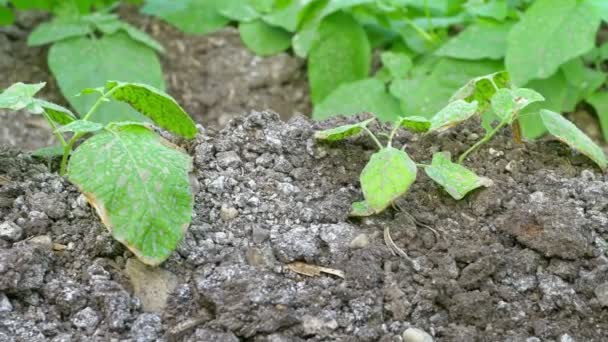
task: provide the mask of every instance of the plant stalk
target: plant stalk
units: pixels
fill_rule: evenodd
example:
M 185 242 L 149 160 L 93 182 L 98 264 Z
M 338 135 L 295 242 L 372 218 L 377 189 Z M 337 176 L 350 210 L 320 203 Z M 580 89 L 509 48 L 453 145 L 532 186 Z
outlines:
M 56 132 L 57 127 L 53 121 L 46 112 L 47 111 L 43 111 L 43 115 L 47 121 L 53 132 L 53 133 L 55 136 L 59 141 L 64 148 L 67 144 L 62 134 L 58 132 Z
M 363 128 L 366 132 L 372 139 L 375 142 L 379 149 L 385 148 L 384 147 L 373 133 L 365 126 L 363 126 Z
M 464 152 L 458 159 L 458 164 L 462 164 L 468 155 L 477 149 L 482 145 L 487 142 L 502 128 L 508 123 L 504 121 L 503 121 L 476 143 Z

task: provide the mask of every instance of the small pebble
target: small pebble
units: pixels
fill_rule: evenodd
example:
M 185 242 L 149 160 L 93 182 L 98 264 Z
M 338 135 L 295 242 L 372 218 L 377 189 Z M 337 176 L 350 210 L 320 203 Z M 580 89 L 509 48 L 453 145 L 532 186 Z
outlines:
M 6 295 L 4 293 L 0 292 L 0 312 L 11 312 L 13 309 L 13 307 L 10 301 Z
M 2 239 L 13 242 L 18 240 L 21 238 L 23 231 L 22 233 L 22 228 L 16 224 L 10 221 L 6 221 L 0 224 L 0 239 Z
M 220 216 L 223 221 L 229 221 L 237 217 L 238 215 L 238 211 L 237 209 L 232 207 L 222 206 L 220 212 Z
M 369 237 L 365 234 L 358 234 L 350 243 L 350 247 L 353 249 L 361 249 L 367 247 L 369 244 Z
M 594 292 L 598 300 L 602 306 L 607 307 L 608 305 L 608 281 L 607 283 L 603 283 L 598 286 L 594 289 Z
M 49 250 L 53 248 L 53 245 L 51 237 L 47 235 L 41 235 L 33 237 L 31 239 L 27 240 L 30 244 L 34 244 L 49 249 Z
M 416 328 L 409 328 L 404 331 L 403 336 L 403 341 L 406 342 L 432 342 L 434 341 L 432 337 L 426 332 L 423 330 Z

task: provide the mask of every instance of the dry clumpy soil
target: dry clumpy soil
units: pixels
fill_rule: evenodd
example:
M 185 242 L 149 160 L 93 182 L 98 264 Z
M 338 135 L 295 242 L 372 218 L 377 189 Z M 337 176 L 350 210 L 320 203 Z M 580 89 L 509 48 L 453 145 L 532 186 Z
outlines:
M 288 118 L 295 114 L 308 114 L 310 110 L 308 91 L 303 61 L 285 53 L 263 58 L 256 56 L 243 45 L 236 29 L 230 27 L 205 36 L 187 35 L 157 19 L 137 14 L 137 7 L 121 7 L 120 16 L 150 34 L 165 47 L 166 53 L 160 56 L 168 92 L 200 123 L 207 127 L 223 127 L 231 118 L 249 110 L 273 110 Z M 46 60 L 48 47 L 29 47 L 26 43 L 29 32 L 41 22 L 48 19 L 46 15 L 33 12 L 19 13 L 15 26 L 0 27 L 0 90 L 16 82 L 36 83 L 45 81 L 48 85 L 40 92 L 43 98 L 67 106 L 48 68 Z M 25 113 L 0 110 L 0 145 L 11 146 L 24 150 L 32 150 L 52 144 L 55 140 L 43 118 Z
M 332 145 L 318 145 L 312 141 L 313 130 L 331 123 L 313 124 L 300 116 L 283 123 L 273 112 L 255 112 L 232 121 L 221 132 L 203 132 L 187 147 L 194 157 L 196 202 L 192 224 L 178 250 L 157 270 L 141 269 L 133 273 L 134 256 L 112 238 L 73 186 L 27 154 L 0 148 L 0 241 L 0 341 L 101 341 L 130 339 L 134 341 L 402 341 L 400 336 L 407 327 L 421 327 L 439 341 L 604 341 L 608 332 L 608 179 L 583 157 L 552 141 L 515 145 L 505 133 L 473 155 L 466 165 L 494 180 L 494 186 L 474 192 L 461 201 L 454 201 L 421 172 L 412 190 L 384 214 L 360 220 L 346 219 L 350 203 L 361 198 L 357 177 L 375 146 L 363 137 Z M 403 132 L 397 139 L 417 162 L 425 162 L 435 150 L 459 152 L 480 133 L 472 123 L 438 136 L 418 137 Z M 345 279 L 328 274 L 310 277 L 294 273 L 286 265 L 296 260 L 344 271 Z M 390 253 L 381 235 L 388 226 L 397 245 L 407 252 L 413 263 Z M 146 294 L 145 287 L 170 289 L 166 303 L 150 304 L 150 299 L 164 298 L 161 290 Z M 423 224 L 439 232 L 438 237 Z

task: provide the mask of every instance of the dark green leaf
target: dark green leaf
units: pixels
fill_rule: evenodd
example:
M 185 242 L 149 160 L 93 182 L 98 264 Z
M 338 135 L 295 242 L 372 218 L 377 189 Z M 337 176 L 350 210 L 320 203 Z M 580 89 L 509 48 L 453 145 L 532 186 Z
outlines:
M 54 122 L 60 125 L 64 125 L 68 124 L 73 121 L 76 120 L 76 116 L 69 110 L 63 107 L 47 101 L 39 99 L 36 99 L 35 101 L 37 105 L 44 109 L 49 118 Z
M 376 79 L 366 79 L 345 84 L 340 86 L 319 104 L 315 106 L 312 116 L 316 120 L 321 120 L 340 115 L 346 116 L 364 112 L 371 112 L 378 118 L 383 121 L 393 121 L 397 118 L 401 112 L 397 100 L 392 97 L 386 90 L 384 83 Z
M 343 13 L 336 13 L 326 18 L 321 24 L 319 31 L 319 38 L 314 42 L 310 52 L 308 63 L 308 78 L 310 83 L 312 100 L 314 104 L 318 104 L 333 91 L 343 84 L 362 79 L 368 76 L 371 60 L 371 50 L 365 31 L 352 17 Z
M 608 167 L 608 162 L 601 148 L 598 146 L 586 135 L 571 122 L 564 118 L 561 114 L 546 110 L 541 110 L 540 114 L 543 122 L 548 131 L 559 140 L 593 160 L 603 171 Z
M 31 152 L 31 155 L 38 158 L 51 159 L 53 158 L 62 156 L 64 152 L 64 150 L 63 146 L 59 145 L 53 145 L 55 146 L 50 146 L 41 148 Z
M 431 127 L 432 122 L 423 117 L 415 116 L 405 117 L 399 118 L 399 125 L 405 128 L 414 132 L 420 133 L 424 133 L 428 131 Z
M 195 124 L 191 118 L 171 96 L 149 85 L 137 83 L 130 83 L 114 81 L 108 81 L 106 84 L 106 91 L 111 94 L 113 99 L 127 103 L 136 110 L 150 119 L 160 127 L 187 138 L 192 138 L 196 135 L 197 131 Z
M 239 31 L 241 39 L 246 46 L 259 56 L 266 56 L 276 54 L 289 48 L 291 44 L 291 34 L 283 29 L 278 27 L 271 26 L 259 19 L 248 23 L 239 23 Z
M 398 149 L 391 147 L 386 147 L 373 154 L 362 172 L 360 177 L 361 187 L 366 201 L 371 209 L 377 213 L 382 211 L 407 191 L 416 178 L 417 169 L 415 164 L 410 158 L 407 153 Z
M 492 186 L 493 182 L 489 178 L 477 176 L 474 172 L 459 164 L 451 162 L 449 153 L 440 152 L 433 154 L 432 165 L 424 168 L 427 175 L 433 180 L 444 188 L 454 199 L 459 200 L 463 198 L 469 192 L 482 186 L 487 187 Z
M 519 86 L 524 85 L 531 80 L 546 78 L 554 74 L 560 65 L 575 57 L 582 55 L 594 47 L 596 33 L 600 24 L 600 18 L 586 2 L 574 0 L 536 0 L 528 9 L 519 23 L 514 26 L 508 38 L 508 46 L 505 63 L 514 83 Z
M 62 92 L 70 103 L 79 113 L 83 114 L 87 112 L 97 99 L 89 96 L 76 96 L 82 89 L 103 85 L 107 80 L 118 79 L 123 81 L 144 83 L 162 89 L 164 85 L 160 62 L 153 50 L 132 40 L 125 33 L 118 33 L 113 35 L 107 35 L 94 41 L 84 37 L 66 40 L 58 42 L 51 47 L 48 58 L 49 67 L 56 79 Z M 104 103 L 90 120 L 105 123 L 122 120 L 141 120 L 145 118 L 126 105 L 118 103 Z
M 9 8 L 5 6 L 0 6 L 0 26 L 7 25 L 11 25 L 14 21 L 14 16 L 13 11 Z
M 143 262 L 149 265 L 158 265 L 168 257 L 181 241 L 190 222 L 193 208 L 193 195 L 190 188 L 188 172 L 191 168 L 191 158 L 151 131 L 138 125 L 132 125 L 104 131 L 88 139 L 73 152 L 68 166 L 68 177 L 80 190 L 95 209 L 103 222 L 115 239 L 124 244 L 128 248 Z

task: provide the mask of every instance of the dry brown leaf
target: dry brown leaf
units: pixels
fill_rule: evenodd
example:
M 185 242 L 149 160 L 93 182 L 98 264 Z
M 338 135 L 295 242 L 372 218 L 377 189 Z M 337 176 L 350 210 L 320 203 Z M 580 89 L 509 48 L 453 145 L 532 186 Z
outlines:
M 325 267 L 316 265 L 309 264 L 302 262 L 294 262 L 286 265 L 287 267 L 294 272 L 300 274 L 312 277 L 319 276 L 323 273 L 330 274 L 337 276 L 344 279 L 345 277 L 344 272 L 340 270 Z

